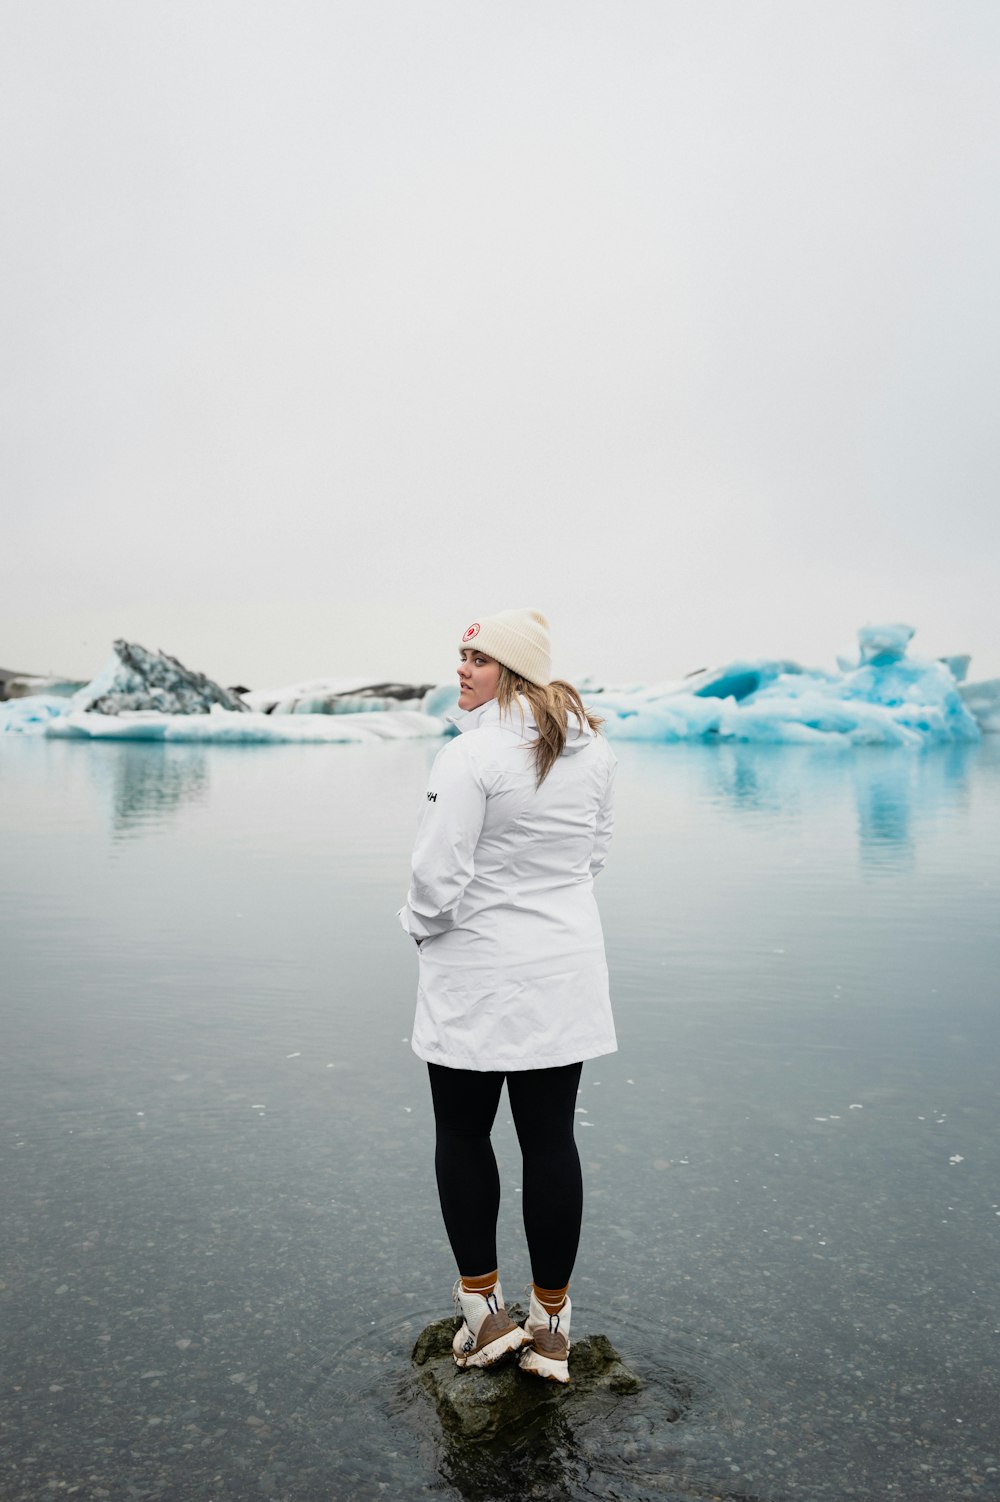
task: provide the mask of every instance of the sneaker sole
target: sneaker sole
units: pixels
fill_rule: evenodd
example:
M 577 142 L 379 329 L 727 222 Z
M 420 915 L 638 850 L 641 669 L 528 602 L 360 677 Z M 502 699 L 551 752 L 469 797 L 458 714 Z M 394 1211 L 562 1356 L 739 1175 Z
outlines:
M 568 1369 L 568 1360 L 559 1361 L 543 1355 L 532 1349 L 522 1353 L 519 1359 L 520 1369 L 543 1378 L 565 1384 L 571 1381 Z
M 469 1367 L 488 1367 L 506 1355 L 520 1349 L 530 1338 L 522 1327 L 516 1326 L 499 1338 L 489 1343 L 480 1350 L 461 1358 L 453 1352 L 453 1356 L 457 1366 L 461 1369 Z

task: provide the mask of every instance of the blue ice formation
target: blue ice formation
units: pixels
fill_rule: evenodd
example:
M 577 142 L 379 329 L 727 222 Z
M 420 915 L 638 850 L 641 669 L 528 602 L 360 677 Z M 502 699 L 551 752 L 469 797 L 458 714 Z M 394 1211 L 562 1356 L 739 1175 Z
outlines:
M 457 679 L 454 678 L 429 690 L 424 697 L 421 707 L 424 713 L 442 719 L 458 711 L 458 686 Z
M 739 660 L 671 682 L 608 687 L 581 680 L 583 700 L 603 718 L 613 738 L 660 742 L 695 741 L 778 742 L 834 746 L 881 745 L 914 747 L 977 740 L 983 730 L 1000 732 L 1000 679 L 966 684 L 967 656 L 932 661 L 906 655 L 914 629 L 904 623 L 862 628 L 856 657 L 839 660 L 839 671 L 809 670 L 790 660 Z M 0 732 L 78 739 L 112 739 L 217 742 L 357 742 L 446 735 L 453 731 L 446 718 L 458 707 L 455 679 L 424 692 L 419 686 L 374 682 L 369 678 L 324 678 L 267 690 L 223 690 L 183 668 L 174 683 L 165 654 L 144 654 L 133 646 L 128 663 L 130 674 L 141 670 L 152 696 L 184 695 L 180 702 L 196 703 L 203 688 L 207 699 L 197 712 L 172 713 L 156 706 L 161 699 L 138 700 L 150 707 L 131 708 L 142 688 L 124 674 L 121 651 L 73 698 L 39 694 L 0 702 Z M 216 691 L 239 696 L 240 707 L 231 709 L 209 699 Z
M 604 718 L 607 732 L 613 738 L 655 742 L 714 741 L 793 743 L 845 746 L 862 744 L 912 746 L 977 740 L 982 729 L 1000 729 L 1000 682 L 958 687 L 969 665 L 966 657 L 932 661 L 905 656 L 915 629 L 902 623 L 861 628 L 857 658 L 842 661 L 839 673 L 807 669 L 790 660 L 737 660 L 715 669 L 702 669 L 682 680 L 650 685 L 634 684 L 616 688 L 595 686 L 585 679 L 580 688 L 587 705 Z M 426 713 L 443 717 L 456 707 L 456 686 L 448 682 L 428 692 L 422 704 Z
M 1000 677 L 971 684 L 961 683 L 960 692 L 965 706 L 974 717 L 981 730 L 987 732 L 1000 733 Z
M 856 664 L 843 663 L 840 673 L 806 669 L 791 662 L 736 663 L 694 679 L 624 694 L 610 690 L 588 696 L 592 706 L 606 718 L 609 735 L 638 740 L 723 740 L 848 745 L 870 744 L 915 746 L 978 740 L 981 729 L 947 662 L 905 657 L 914 628 L 899 624 L 864 628 L 859 633 L 859 655 Z
M 0 733 L 44 734 L 49 723 L 67 712 L 67 699 L 61 696 L 38 694 L 16 698 L 0 702 Z
M 970 654 L 957 654 L 937 659 L 947 668 L 957 683 L 963 683 L 967 677 L 969 667 L 971 662 Z
M 904 657 L 909 643 L 915 633 L 915 628 L 905 624 L 899 623 L 887 625 L 862 627 L 858 633 L 860 663 L 878 667 L 886 666 L 899 661 Z
M 785 674 L 797 674 L 803 671 L 797 664 L 788 660 L 774 661 L 765 660 L 756 662 L 736 661 L 720 669 L 704 670 L 688 675 L 684 681 L 689 690 L 698 697 L 723 699 L 733 698 L 740 702 Z

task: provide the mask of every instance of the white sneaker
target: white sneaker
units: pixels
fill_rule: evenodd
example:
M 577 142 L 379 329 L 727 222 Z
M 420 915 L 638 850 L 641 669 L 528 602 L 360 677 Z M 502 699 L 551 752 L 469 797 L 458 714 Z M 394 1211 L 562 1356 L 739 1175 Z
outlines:
M 531 1338 L 507 1314 L 499 1281 L 489 1295 L 465 1290 L 460 1278 L 453 1288 L 453 1299 L 464 1320 L 453 1340 L 454 1359 L 459 1368 L 490 1366 L 506 1354 L 516 1351 Z
M 569 1383 L 568 1357 L 570 1346 L 569 1333 L 572 1308 L 568 1294 L 558 1313 L 550 1315 L 538 1300 L 532 1286 L 528 1318 L 523 1328 L 531 1341 L 520 1353 L 519 1364 L 522 1371 L 533 1373 L 547 1379 L 563 1383 Z

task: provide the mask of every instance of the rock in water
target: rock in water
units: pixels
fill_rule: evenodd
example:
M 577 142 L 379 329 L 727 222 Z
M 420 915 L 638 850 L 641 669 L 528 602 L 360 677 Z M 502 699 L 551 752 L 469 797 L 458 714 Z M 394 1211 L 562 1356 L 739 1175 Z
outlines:
M 228 710 L 244 712 L 249 708 L 236 693 L 219 685 L 203 674 L 188 669 L 175 658 L 161 651 L 152 651 L 123 639 L 114 639 L 114 655 L 91 683 L 75 697 L 73 709 L 110 715 L 146 710 L 170 714 L 207 714 L 215 703 Z
M 521 1371 L 516 1358 L 505 1358 L 494 1367 L 459 1370 L 452 1358 L 452 1337 L 458 1327 L 458 1319 L 441 1319 L 424 1329 L 412 1351 L 419 1384 L 433 1401 L 445 1435 L 473 1443 L 526 1439 L 547 1426 L 548 1419 L 558 1415 L 565 1421 L 585 1409 L 592 1413 L 605 1397 L 640 1391 L 643 1382 L 625 1365 L 607 1335 L 586 1335 L 573 1343 L 569 1355 L 569 1383 L 549 1382 Z M 511 1303 L 507 1312 L 520 1324 L 525 1311 Z
M 412 1356 L 416 1385 L 431 1399 L 438 1417 L 442 1450 L 442 1469 L 467 1497 L 494 1497 L 499 1476 L 503 1483 L 501 1495 L 561 1497 L 574 1463 L 576 1430 L 616 1409 L 624 1396 L 641 1392 L 643 1381 L 624 1365 L 608 1338 L 602 1335 L 587 1335 L 573 1342 L 569 1356 L 571 1382 L 565 1386 L 521 1372 L 515 1359 L 507 1358 L 493 1368 L 458 1370 L 452 1356 L 452 1339 L 460 1321 L 451 1317 L 428 1326 L 418 1338 Z M 520 1323 L 526 1312 L 512 1303 L 507 1311 Z

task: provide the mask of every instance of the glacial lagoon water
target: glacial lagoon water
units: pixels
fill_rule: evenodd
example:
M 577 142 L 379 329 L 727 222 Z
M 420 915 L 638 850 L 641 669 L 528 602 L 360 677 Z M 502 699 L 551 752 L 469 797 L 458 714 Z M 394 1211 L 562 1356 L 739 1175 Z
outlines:
M 646 1387 L 544 1451 L 469 1466 L 445 1448 L 411 1380 L 410 1350 L 421 1327 L 450 1311 L 451 1264 L 433 1189 L 431 1115 L 423 1067 L 409 1049 L 416 957 L 393 917 L 405 891 L 410 843 L 436 741 L 359 746 L 81 743 L 10 738 L 0 745 L 2 1354 L 0 1493 L 4 1498 L 318 1499 L 541 1497 L 943 1502 L 1000 1496 L 1000 742 L 927 750 L 619 744 L 618 828 L 600 889 L 621 1051 L 585 1066 L 578 1119 L 587 1190 L 585 1236 L 574 1282 L 574 1329 L 607 1333 Z M 505 1288 L 516 1297 L 529 1274 L 519 1226 L 516 1143 L 503 1104 L 495 1137 L 505 1183 L 500 1242 Z M 687 1394 L 679 1419 L 666 1400 Z

